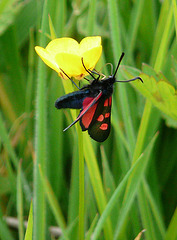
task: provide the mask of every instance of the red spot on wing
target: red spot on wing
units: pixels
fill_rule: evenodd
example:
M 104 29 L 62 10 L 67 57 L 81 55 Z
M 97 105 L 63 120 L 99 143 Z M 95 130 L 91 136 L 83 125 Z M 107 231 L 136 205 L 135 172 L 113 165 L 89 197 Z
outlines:
M 109 97 L 109 106 L 111 106 L 112 101 L 112 97 L 113 96 Z
M 107 107 L 108 105 L 108 99 L 106 99 L 104 103 L 104 106 Z
M 107 130 L 108 128 L 108 124 L 106 123 L 104 123 L 100 125 L 102 126 L 98 127 L 102 130 Z
M 111 106 L 112 100 L 112 96 L 108 98 L 107 98 L 104 103 L 104 107 L 106 107 Z
M 102 122 L 104 119 L 104 117 L 102 113 L 100 116 L 99 114 L 99 118 L 98 116 L 97 121 Z
M 106 113 L 105 116 L 105 118 L 109 118 L 110 117 L 110 113 Z

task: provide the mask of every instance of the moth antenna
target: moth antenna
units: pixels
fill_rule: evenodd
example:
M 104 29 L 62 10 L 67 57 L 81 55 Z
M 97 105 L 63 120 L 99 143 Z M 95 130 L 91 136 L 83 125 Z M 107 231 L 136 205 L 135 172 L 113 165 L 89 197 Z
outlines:
M 112 66 L 111 67 L 111 76 L 113 73 L 113 65 L 110 63 L 106 63 L 105 66 L 108 65 Z
M 141 77 L 135 77 L 135 78 L 127 80 L 122 80 L 124 81 L 118 80 L 114 81 L 117 82 L 123 82 L 121 83 L 125 82 L 129 82 L 134 81 L 138 79 L 143 83 L 143 81 Z
M 65 75 L 68 79 L 70 79 L 73 84 L 80 90 L 80 89 L 74 81 L 64 72 L 64 69 L 63 71 L 60 67 L 60 69 Z
M 113 76 L 113 80 L 115 78 L 117 71 L 123 58 L 125 54 L 123 51 L 120 57 L 119 61 L 114 74 Z
M 102 68 L 101 67 L 100 72 L 102 69 L 108 65 L 110 65 L 111 69 L 111 77 L 113 73 L 113 65 L 111 63 L 107 63 L 105 64 L 104 64 Z M 107 77 L 105 75 L 100 73 L 100 75 L 105 76 L 103 77 Z
M 85 63 L 84 65 L 83 57 L 81 58 L 84 69 L 88 72 L 91 77 L 95 80 L 98 80 L 100 78 L 97 79 L 96 79 L 92 73 L 92 71 L 86 68 Z M 100 75 L 98 76 L 100 77 Z

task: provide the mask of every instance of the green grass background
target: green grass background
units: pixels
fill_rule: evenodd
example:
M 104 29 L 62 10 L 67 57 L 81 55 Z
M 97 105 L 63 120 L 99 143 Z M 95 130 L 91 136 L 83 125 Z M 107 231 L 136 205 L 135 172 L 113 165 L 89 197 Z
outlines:
M 54 239 L 49 230 L 49 226 L 57 226 L 62 232 L 58 239 L 107 239 L 133 240 L 142 229 L 147 229 L 140 239 L 155 240 L 177 240 L 177 213 L 176 209 L 177 195 L 177 183 L 176 164 L 177 156 L 176 107 L 177 103 L 175 90 L 177 77 L 177 0 L 166 0 L 162 1 L 154 0 L 138 0 L 134 1 L 126 0 L 97 0 L 70 1 L 62 0 L 34 1 L 1 0 L 0 5 L 0 162 L 0 239 L 5 240 L 19 239 L 34 240 Z M 103 67 L 105 63 L 110 62 L 115 67 L 122 52 L 126 53 L 117 77 L 120 80 L 139 75 L 146 81 L 145 90 L 133 84 L 115 84 L 113 97 L 112 118 L 112 129 L 109 138 L 102 144 L 94 142 L 86 133 L 82 133 L 79 126 L 73 127 L 66 132 L 61 131 L 77 116 L 78 112 L 67 110 L 57 111 L 54 107 L 55 100 L 66 93 L 75 90 L 70 81 L 62 80 L 40 60 L 34 50 L 34 46 L 39 45 L 44 47 L 52 38 L 68 36 L 79 41 L 86 36 L 98 35 L 102 37 L 103 52 L 102 57 L 97 66 L 98 71 L 101 67 L 104 74 L 110 75 L 110 67 Z M 151 92 L 151 79 L 158 81 L 166 81 L 170 85 L 168 95 L 165 87 L 160 93 L 152 91 L 152 95 L 144 94 L 146 88 Z M 33 204 L 27 234 L 23 223 L 28 217 L 32 199 Z M 14 228 L 6 221 L 10 216 L 18 220 L 18 226 Z M 158 105 L 164 96 L 162 107 Z

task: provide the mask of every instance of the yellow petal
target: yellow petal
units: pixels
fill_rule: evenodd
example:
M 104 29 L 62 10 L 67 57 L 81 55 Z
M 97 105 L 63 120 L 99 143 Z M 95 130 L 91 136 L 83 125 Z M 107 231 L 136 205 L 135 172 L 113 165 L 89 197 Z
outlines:
M 71 53 L 78 55 L 79 51 L 79 45 L 77 41 L 71 38 L 58 38 L 53 40 L 47 45 L 46 50 L 48 50 L 54 57 L 57 54 L 62 52 Z
M 56 62 L 52 55 L 45 49 L 41 47 L 37 46 L 36 45 L 35 50 L 37 53 L 45 63 L 47 65 L 51 68 L 55 70 L 56 72 L 60 71 L 59 67 Z
M 98 46 L 98 47 L 93 48 L 88 51 L 85 51 L 82 56 L 83 56 L 83 61 L 86 68 L 92 70 L 94 68 L 100 57 L 102 52 L 102 46 Z
M 57 63 L 60 67 L 69 77 L 73 76 L 77 76 L 81 74 L 84 71 L 81 60 L 81 57 L 77 55 L 66 53 L 58 53 L 55 58 L 55 59 Z
M 83 39 L 82 40 L 80 43 L 80 50 L 82 56 L 82 53 L 86 51 L 96 47 L 101 46 L 101 37 L 99 36 L 95 36 L 97 37 L 87 37 Z
M 50 42 L 45 49 L 41 47 L 35 47 L 35 49 L 38 54 L 46 64 L 57 72 L 58 72 L 60 76 L 66 79 L 68 78 L 62 73 L 61 69 L 70 77 L 74 77 L 80 80 L 84 76 L 89 74 L 84 68 L 81 60 L 83 57 L 84 64 L 86 68 L 92 70 L 95 66 L 101 55 L 102 50 L 101 41 L 101 37 L 97 36 L 95 37 L 87 37 L 82 40 L 80 44 L 75 40 L 71 38 L 61 38 L 55 39 Z

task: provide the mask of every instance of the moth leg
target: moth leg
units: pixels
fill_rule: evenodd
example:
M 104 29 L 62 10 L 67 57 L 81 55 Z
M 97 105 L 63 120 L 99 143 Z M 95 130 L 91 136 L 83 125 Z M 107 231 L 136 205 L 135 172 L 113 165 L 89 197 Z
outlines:
M 64 74 L 67 78 L 68 76 L 68 80 L 69 78 L 73 84 L 80 90 L 82 88 L 79 88 L 75 82 L 64 72 L 64 69 L 63 71 L 60 67 L 60 69 Z
M 91 81 L 85 77 L 83 78 L 89 82 Z

